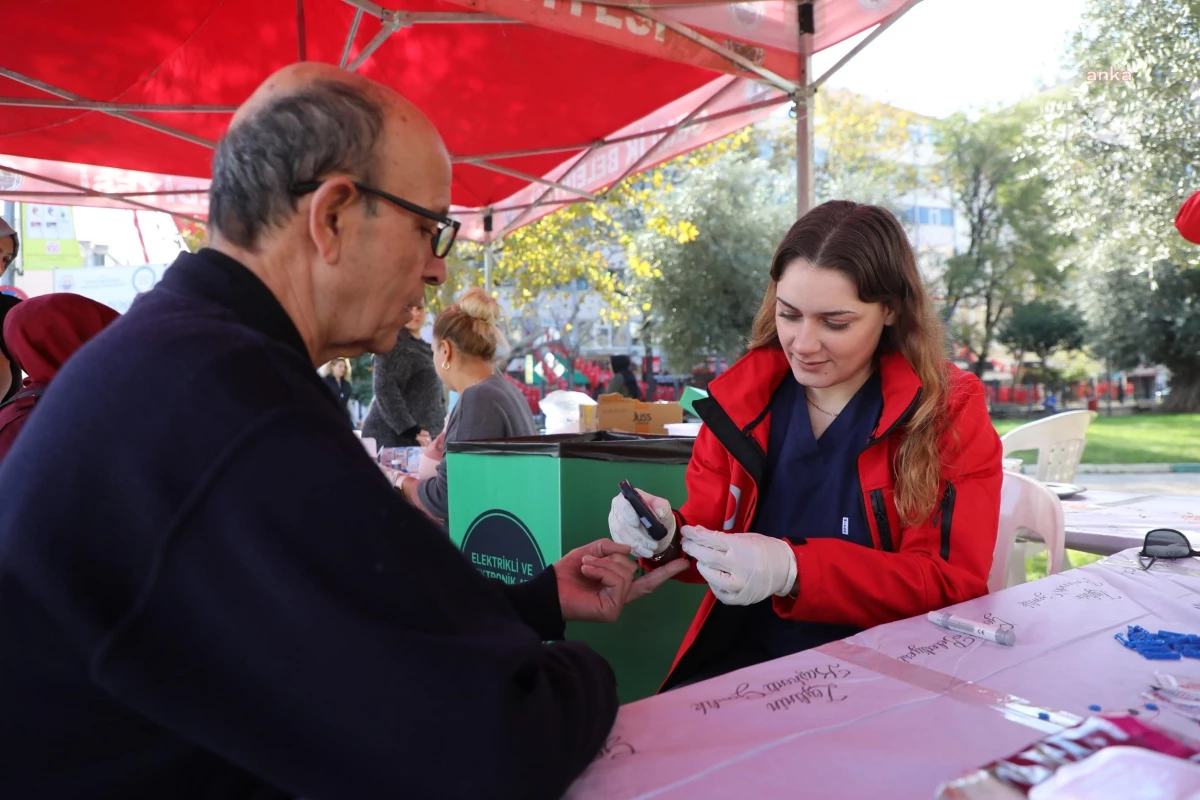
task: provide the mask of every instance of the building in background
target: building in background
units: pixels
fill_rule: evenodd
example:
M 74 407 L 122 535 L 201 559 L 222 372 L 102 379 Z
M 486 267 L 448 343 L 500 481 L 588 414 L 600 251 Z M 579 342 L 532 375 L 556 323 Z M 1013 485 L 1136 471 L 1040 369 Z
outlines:
M 30 297 L 56 292 L 72 292 L 86 296 L 124 313 L 137 295 L 155 286 L 183 246 L 182 238 L 170 217 L 165 213 L 41 204 L 14 203 L 5 201 L 2 208 L 4 216 L 21 234 L 21 246 L 17 261 L 4 274 L 0 283 L 11 285 Z

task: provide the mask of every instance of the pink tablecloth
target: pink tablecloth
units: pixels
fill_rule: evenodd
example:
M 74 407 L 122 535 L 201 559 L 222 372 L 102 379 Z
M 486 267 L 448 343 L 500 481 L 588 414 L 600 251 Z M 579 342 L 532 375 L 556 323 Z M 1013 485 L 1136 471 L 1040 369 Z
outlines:
M 1153 528 L 1172 528 L 1187 533 L 1194 548 L 1200 549 L 1200 498 L 1159 495 L 1143 495 L 1089 490 L 1084 494 L 1063 502 L 1066 526 L 1066 544 L 1068 548 L 1106 556 L 1131 547 L 1141 547 L 1146 533 Z
M 1135 709 L 1165 726 L 1197 737 L 1197 724 L 1166 710 L 1146 711 L 1142 694 L 1150 686 L 1156 669 L 1200 677 L 1200 661 L 1147 661 L 1112 640 L 1129 625 L 1200 633 L 1200 564 L 1195 560 L 1162 564 L 1144 573 L 1129 550 L 1096 564 L 1017 586 L 952 608 L 963 617 L 1012 625 L 1016 646 L 1006 647 L 937 628 L 922 617 L 884 625 L 847 640 L 623 706 L 607 747 L 568 793 L 571 798 L 725 798 L 732 797 L 933 798 L 939 783 L 1007 755 L 1088 714 L 1093 704 L 1108 712 Z

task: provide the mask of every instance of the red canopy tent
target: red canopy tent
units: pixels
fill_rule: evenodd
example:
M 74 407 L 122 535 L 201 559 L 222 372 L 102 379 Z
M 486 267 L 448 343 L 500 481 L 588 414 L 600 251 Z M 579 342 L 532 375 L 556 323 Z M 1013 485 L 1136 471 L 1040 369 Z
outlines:
M 785 102 L 798 103 L 802 209 L 811 203 L 809 103 L 819 81 L 808 75 L 811 54 L 874 26 L 875 36 L 920 0 L 765 0 L 735 4 L 719 0 L 656 0 L 646 3 L 570 0 L 387 0 L 386 7 L 364 0 L 131 0 L 110 4 L 84 0 L 46 0 L 6 9 L 0 104 L 0 198 L 25 199 L 69 196 L 68 202 L 154 208 L 201 218 L 212 149 L 235 108 L 273 70 L 300 59 L 337 63 L 397 89 L 425 111 L 441 131 L 455 160 L 453 198 L 468 237 L 491 239 L 568 203 L 591 199 L 621 178 L 736 130 Z

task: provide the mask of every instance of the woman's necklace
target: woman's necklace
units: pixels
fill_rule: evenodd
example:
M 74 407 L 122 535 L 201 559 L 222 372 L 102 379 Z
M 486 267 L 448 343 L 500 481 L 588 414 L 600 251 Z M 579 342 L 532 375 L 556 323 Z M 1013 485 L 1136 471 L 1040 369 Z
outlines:
M 840 412 L 834 413 L 825 410 L 815 403 L 812 399 L 808 397 L 806 390 L 805 392 L 805 396 L 808 403 L 814 408 L 824 414 L 832 418 L 837 418 Z

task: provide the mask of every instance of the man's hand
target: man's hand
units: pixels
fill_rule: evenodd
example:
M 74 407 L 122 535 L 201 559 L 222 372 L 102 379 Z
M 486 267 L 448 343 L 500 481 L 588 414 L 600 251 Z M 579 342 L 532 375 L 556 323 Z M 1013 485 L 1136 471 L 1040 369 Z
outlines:
M 415 437 L 419 446 L 423 447 L 427 447 L 432 443 L 432 438 L 428 431 L 422 430 Z
M 557 580 L 559 597 L 563 618 L 569 621 L 613 622 L 617 620 L 624 605 L 651 593 L 668 580 L 688 568 L 688 560 L 681 558 L 673 561 L 636 580 L 637 564 L 628 557 L 631 547 L 606 539 L 602 539 L 571 551 L 553 565 Z
M 438 524 L 443 524 L 443 521 L 432 514 L 422 503 L 418 491 L 419 479 L 413 476 L 402 473 L 397 473 L 398 476 L 394 485 L 396 489 L 400 491 L 407 501 L 416 508 L 426 514 L 431 519 Z
M 697 568 L 719 600 L 728 605 L 752 605 L 775 595 L 783 596 L 792 592 L 797 580 L 797 566 L 795 554 L 789 542 L 755 533 L 726 534 L 695 526 L 684 526 L 682 530 L 683 550 L 697 561 Z

